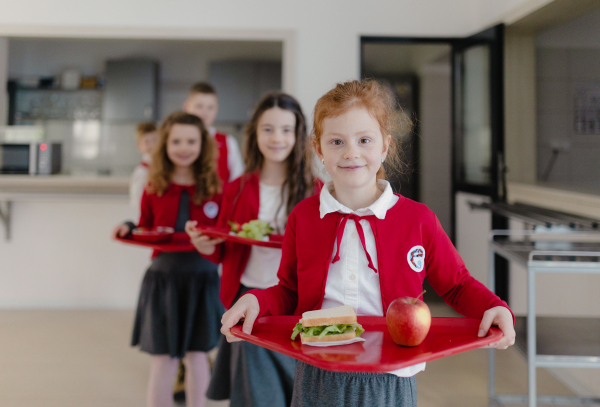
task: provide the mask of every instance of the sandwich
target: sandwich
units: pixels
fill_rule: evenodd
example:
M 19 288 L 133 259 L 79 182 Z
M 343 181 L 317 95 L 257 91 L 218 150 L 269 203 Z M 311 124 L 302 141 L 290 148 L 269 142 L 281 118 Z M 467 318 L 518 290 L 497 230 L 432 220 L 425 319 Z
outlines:
M 302 314 L 302 318 L 300 322 L 295 325 L 291 339 L 294 340 L 300 333 L 301 343 L 314 342 L 321 342 L 340 341 L 354 338 L 360 336 L 364 331 L 361 325 L 357 323 L 357 318 L 354 309 L 348 305 L 338 307 L 306 312 Z

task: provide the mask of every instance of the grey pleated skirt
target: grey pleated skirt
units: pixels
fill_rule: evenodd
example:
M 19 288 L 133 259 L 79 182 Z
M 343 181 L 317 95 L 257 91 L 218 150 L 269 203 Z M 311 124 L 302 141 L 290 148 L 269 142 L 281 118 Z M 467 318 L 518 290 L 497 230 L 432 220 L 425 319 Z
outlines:
M 230 399 L 230 407 L 286 407 L 290 406 L 294 384 L 294 373 L 296 365 L 296 360 L 289 357 L 246 342 L 228 343 L 223 335 L 219 343 L 219 349 L 212 373 L 211 381 L 206 395 L 209 400 L 221 400 Z M 241 285 L 237 298 L 252 288 Z
M 295 380 L 291 407 L 341 407 L 345 406 L 362 407 L 417 407 L 417 401 L 416 380 L 415 376 L 405 378 L 387 374 L 333 372 L 324 370 L 299 361 L 296 367 Z
M 131 344 L 135 346 L 139 344 L 142 351 L 156 355 L 169 355 L 180 359 L 189 351 L 209 351 L 217 345 L 220 335 L 220 320 L 224 310 L 219 297 L 219 278 L 216 265 L 195 252 L 171 253 L 163 252 L 153 260 L 143 279 L 136 314 Z

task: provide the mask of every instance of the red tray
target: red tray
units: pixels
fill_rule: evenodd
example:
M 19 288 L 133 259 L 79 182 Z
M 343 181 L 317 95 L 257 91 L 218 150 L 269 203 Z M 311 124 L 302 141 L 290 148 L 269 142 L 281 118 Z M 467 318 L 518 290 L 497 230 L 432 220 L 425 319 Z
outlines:
M 117 237 L 116 240 L 123 243 L 151 248 L 156 250 L 168 252 L 183 252 L 196 251 L 195 247 L 191 244 L 189 236 L 184 232 L 175 232 L 170 240 L 165 242 L 145 242 L 137 240 L 134 240 L 131 234 L 123 238 Z
M 323 369 L 333 371 L 364 372 L 380 373 L 392 371 L 419 363 L 433 360 L 481 347 L 501 339 L 503 335 L 499 328 L 492 327 L 486 337 L 481 338 L 477 336 L 480 320 L 460 318 L 432 318 L 431 328 L 424 342 L 416 347 L 407 347 L 396 345 L 388 332 L 385 317 L 358 317 L 358 321 L 366 331 L 361 336 L 366 342 L 328 347 L 318 347 L 302 344 L 297 337 L 295 342 L 290 339 L 294 326 L 299 320 L 298 316 L 261 317 L 255 322 L 251 336 L 243 333 L 241 324 L 231 328 L 232 334 L 249 342 L 286 355 Z
M 283 235 L 279 235 L 273 234 L 269 236 L 269 241 L 264 241 L 241 237 L 239 236 L 230 234 L 229 229 L 209 226 L 202 226 L 195 229 L 208 236 L 216 238 L 221 238 L 225 240 L 237 243 L 271 248 L 282 248 L 283 239 Z

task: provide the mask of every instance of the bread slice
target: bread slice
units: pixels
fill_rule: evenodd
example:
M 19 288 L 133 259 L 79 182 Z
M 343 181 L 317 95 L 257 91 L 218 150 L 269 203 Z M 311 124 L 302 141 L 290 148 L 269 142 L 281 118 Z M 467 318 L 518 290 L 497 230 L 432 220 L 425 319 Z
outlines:
M 302 314 L 302 327 L 308 327 L 339 324 L 352 324 L 357 323 L 357 319 L 356 314 L 352 306 L 348 305 L 341 306 L 332 308 L 313 311 L 307 311 Z
M 348 333 L 332 335 L 326 335 L 321 338 L 318 336 L 304 337 L 304 333 L 300 333 L 301 343 L 314 342 L 321 342 L 340 341 L 355 338 L 357 334 L 353 331 Z

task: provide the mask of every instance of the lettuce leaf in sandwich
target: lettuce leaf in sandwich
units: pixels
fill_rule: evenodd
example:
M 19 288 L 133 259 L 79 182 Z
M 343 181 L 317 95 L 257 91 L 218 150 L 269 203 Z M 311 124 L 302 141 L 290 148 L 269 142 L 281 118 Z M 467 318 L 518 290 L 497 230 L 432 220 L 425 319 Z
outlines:
M 313 337 L 317 336 L 321 338 L 327 335 L 335 335 L 349 333 L 355 331 L 358 338 L 364 331 L 363 327 L 359 323 L 347 324 L 339 324 L 307 327 L 303 327 L 302 322 L 298 322 L 294 328 L 291 338 L 294 341 L 298 334 L 303 333 L 305 337 Z

